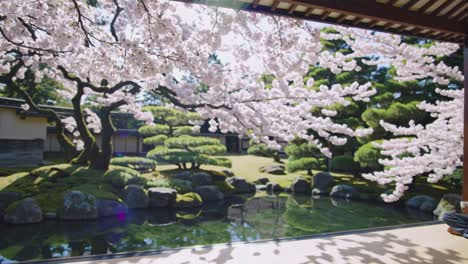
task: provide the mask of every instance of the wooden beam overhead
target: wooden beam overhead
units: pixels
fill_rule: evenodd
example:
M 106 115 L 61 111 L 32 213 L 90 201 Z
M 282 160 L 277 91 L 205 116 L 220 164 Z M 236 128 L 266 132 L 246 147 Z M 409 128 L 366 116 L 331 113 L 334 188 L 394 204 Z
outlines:
M 320 19 L 323 20 L 324 20 L 328 17 L 331 12 L 332 11 L 325 10 L 321 15 Z
M 388 23 L 383 26 L 385 30 L 387 30 L 393 27 L 395 24 L 391 23 Z
M 271 7 L 271 11 L 275 11 L 280 3 L 280 1 L 279 0 L 275 0 L 272 6 Z
M 372 28 L 376 26 L 379 22 L 378 20 L 373 20 L 369 22 L 368 26 Z
M 354 25 L 358 25 L 361 21 L 362 23 L 363 18 L 357 17 L 359 18 L 354 19 L 352 23 Z
M 248 4 L 238 1 L 202 0 L 172 0 L 174 1 L 224 7 L 272 15 L 283 16 L 314 21 L 322 21 L 326 18 L 326 22 L 343 26 L 353 26 L 360 28 L 386 32 L 400 34 L 411 34 L 411 31 L 405 30 L 401 32 L 395 29 L 397 25 L 402 25 L 404 29 L 412 28 L 423 30 L 424 33 L 417 34 L 418 37 L 422 37 L 433 38 L 428 33 L 429 31 L 434 32 L 451 33 L 457 36 L 464 36 L 468 35 L 468 23 L 465 18 L 461 15 L 462 20 L 449 19 L 447 16 L 437 16 L 437 12 L 424 13 L 423 11 L 435 5 L 435 0 L 426 1 L 424 5 L 416 11 L 413 11 L 388 4 L 383 4 L 375 0 L 275 0 L 271 6 L 259 5 L 254 9 L 253 4 Z M 305 12 L 295 11 L 290 14 L 289 9 L 281 9 L 277 7 L 281 3 L 295 4 L 307 8 Z M 371 23 L 360 23 L 353 25 L 353 21 L 345 19 L 350 16 L 357 17 L 368 20 L 377 21 L 372 23 L 373 27 L 368 25 Z M 325 10 L 329 13 L 318 15 L 311 12 L 316 9 Z M 330 13 L 338 13 L 340 15 L 333 19 L 328 17 Z M 447 6 L 455 0 L 445 0 L 442 5 Z M 436 39 L 450 41 L 450 39 L 439 37 Z M 377 25 L 377 23 L 385 25 L 383 26 Z M 446 9 L 439 7 L 435 9 Z
M 444 0 L 446 1 L 430 13 L 436 15 L 437 15 L 443 10 L 449 6 L 449 5 L 453 3 L 453 0 Z
M 406 30 L 407 26 L 401 25 L 396 28 L 394 29 L 397 30 L 398 32 L 402 32 Z
M 339 23 L 343 22 L 346 18 L 347 16 L 348 15 L 341 14 L 340 16 L 336 18 L 336 21 Z
M 420 0 L 411 0 L 407 2 L 400 7 L 401 8 L 410 8 Z
M 305 12 L 303 13 L 305 13 L 305 17 L 307 17 L 311 15 L 314 10 L 314 8 L 307 8 Z
M 392 6 L 396 4 L 399 0 L 391 0 L 388 2 L 386 3 L 388 4 L 392 5 Z
M 418 11 L 423 12 L 425 12 L 427 10 L 437 2 L 437 0 L 430 0 L 428 1 L 419 8 Z
M 449 17 L 449 19 L 452 15 L 457 14 L 457 16 L 464 13 L 466 11 L 464 11 L 468 5 L 468 3 L 464 1 L 462 1 L 454 7 L 445 14 L 445 16 Z
M 457 19 L 458 20 L 462 21 L 467 19 L 468 17 L 468 11 L 467 13 L 463 13 L 465 14 Z
M 284 2 L 295 3 L 305 6 L 323 9 L 347 15 L 351 15 L 365 18 L 374 19 L 381 21 L 410 26 L 418 27 L 431 30 L 450 32 L 461 34 L 466 34 L 468 27 L 466 23 L 453 22 L 444 17 L 438 17 L 433 15 L 416 12 L 388 5 L 384 5 L 375 1 L 363 0 L 348 0 L 344 1 L 338 0 L 283 0 Z
M 292 14 L 295 10 L 297 6 L 297 4 L 291 4 L 291 5 L 288 11 L 289 14 Z
M 434 37 L 441 37 L 439 36 L 443 33 L 441 32 L 433 32 L 431 35 Z

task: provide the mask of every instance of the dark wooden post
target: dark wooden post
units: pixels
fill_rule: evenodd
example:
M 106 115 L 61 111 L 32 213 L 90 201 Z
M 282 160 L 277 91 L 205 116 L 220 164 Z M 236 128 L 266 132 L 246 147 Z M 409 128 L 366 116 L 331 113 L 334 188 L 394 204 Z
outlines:
M 462 191 L 463 201 L 468 201 L 468 169 L 467 165 L 468 161 L 468 136 L 467 138 L 468 130 L 468 93 L 465 91 L 468 87 L 468 36 L 465 36 L 464 43 L 464 86 L 465 90 L 464 95 L 464 143 L 463 166 L 463 189 Z

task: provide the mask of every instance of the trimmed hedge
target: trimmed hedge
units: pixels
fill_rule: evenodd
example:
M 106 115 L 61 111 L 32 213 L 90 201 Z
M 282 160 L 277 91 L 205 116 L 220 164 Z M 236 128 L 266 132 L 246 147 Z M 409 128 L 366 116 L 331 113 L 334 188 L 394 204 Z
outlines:
M 337 156 L 332 158 L 331 163 L 331 171 L 336 172 L 340 172 L 347 173 L 356 174 L 360 172 L 360 167 L 358 163 L 354 161 L 352 156 L 347 156 L 343 155 L 345 156 Z
M 299 159 L 293 160 L 289 160 L 287 164 L 287 168 L 288 172 L 294 172 L 302 170 L 311 171 L 314 169 L 319 169 L 320 167 L 320 163 L 318 159 L 314 158 L 301 158 Z
M 111 160 L 111 164 L 114 165 L 122 166 L 126 167 L 140 171 L 152 171 L 156 170 L 157 162 L 151 159 L 146 158 L 142 157 L 117 157 L 112 159 Z
M 114 187 L 119 188 L 123 188 L 127 185 L 132 184 L 145 185 L 147 181 L 147 179 L 141 176 L 139 172 L 130 168 L 113 166 L 113 167 L 104 174 L 103 177 L 109 181 Z
M 372 141 L 365 144 L 360 147 L 354 154 L 354 161 L 358 162 L 361 168 L 366 168 L 369 170 L 373 171 L 382 169 L 384 167 L 377 161 L 380 159 L 384 157 L 381 153 L 379 148 L 374 145 L 374 142 L 379 143 L 383 142 L 380 140 L 375 140 L 377 141 Z
M 155 179 L 148 182 L 146 186 L 149 188 L 156 187 L 163 187 L 175 189 L 177 192 L 183 194 L 183 193 L 187 193 L 192 191 L 192 183 L 189 181 L 182 180 L 176 179 L 170 179 L 165 178 L 167 179 Z
M 458 169 L 453 172 L 453 173 L 442 178 L 442 182 L 444 182 L 448 184 L 457 190 L 460 189 L 463 184 L 463 169 Z

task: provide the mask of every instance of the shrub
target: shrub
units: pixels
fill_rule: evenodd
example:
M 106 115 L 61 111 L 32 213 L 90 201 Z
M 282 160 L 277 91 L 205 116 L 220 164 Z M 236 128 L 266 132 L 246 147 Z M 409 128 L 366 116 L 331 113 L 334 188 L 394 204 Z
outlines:
M 312 170 L 320 168 L 320 162 L 315 158 L 300 158 L 302 159 L 293 160 L 289 160 L 287 164 L 287 169 L 290 173 L 302 170 L 306 170 L 309 176 L 310 175 L 312 174 Z
M 341 172 L 355 174 L 359 173 L 360 169 L 360 167 L 358 163 L 353 160 L 353 157 L 349 156 L 337 156 L 331 159 L 331 170 L 335 172 Z
M 175 189 L 178 193 L 187 193 L 192 191 L 192 185 L 190 181 L 181 180 L 177 179 L 170 179 L 165 178 L 167 179 L 155 179 L 150 181 L 145 185 L 149 188 L 156 187 L 163 187 Z
M 132 184 L 145 185 L 147 181 L 147 179 L 141 176 L 139 172 L 135 170 L 126 167 L 114 166 L 113 166 L 109 168 L 109 170 L 104 174 L 104 178 L 114 186 L 117 188 L 123 188 L 127 185 Z
M 371 171 L 375 170 L 379 170 L 383 168 L 383 166 L 377 161 L 382 158 L 383 158 L 383 154 L 382 156 L 379 148 L 374 145 L 374 142 L 378 143 L 382 141 L 380 140 L 376 141 L 372 141 L 363 145 L 355 152 L 354 157 L 354 161 L 358 162 L 361 168 L 366 168 Z
M 231 163 L 229 159 L 212 157 L 214 155 L 222 154 L 226 152 L 226 147 L 216 138 L 196 136 L 200 132 L 193 129 L 192 125 L 194 121 L 200 121 L 204 119 L 201 116 L 192 112 L 186 112 L 166 107 L 157 106 L 155 107 L 145 107 L 146 110 L 152 112 L 155 119 L 158 124 L 139 128 L 139 132 L 146 137 L 144 143 L 150 145 L 155 147 L 147 153 L 147 158 L 159 161 L 164 161 L 176 165 L 181 169 L 188 169 L 190 165 L 192 169 L 199 169 L 201 165 L 210 165 L 230 167 Z
M 458 189 L 459 189 L 462 187 L 463 183 L 463 169 L 458 169 L 453 172 L 453 173 L 442 178 L 442 182 L 446 183 L 452 187 Z
M 279 159 L 279 154 L 278 150 L 271 148 L 268 147 L 265 143 L 261 143 L 255 144 L 251 141 L 250 143 L 251 145 L 248 149 L 247 151 L 249 155 L 253 155 L 265 157 L 269 157 L 273 158 L 275 162 L 281 162 L 280 157 Z
M 318 148 L 313 144 L 301 139 L 297 139 L 290 142 L 290 143 L 285 150 L 288 155 L 287 171 L 292 172 L 302 170 L 306 170 L 308 175 L 312 175 L 312 170 L 321 168 L 321 162 L 318 158 L 321 154 Z
M 157 163 L 156 161 L 142 157 L 118 157 L 111 159 L 111 164 L 114 165 L 122 166 L 126 167 L 140 171 L 152 171 L 156 169 Z

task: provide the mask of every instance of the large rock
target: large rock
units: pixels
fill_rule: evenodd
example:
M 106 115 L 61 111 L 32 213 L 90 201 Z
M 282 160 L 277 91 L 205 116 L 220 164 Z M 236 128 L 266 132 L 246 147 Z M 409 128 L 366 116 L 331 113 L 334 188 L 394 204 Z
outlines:
M 183 171 L 176 173 L 174 176 L 175 179 L 183 180 L 187 181 L 191 181 L 192 179 L 192 172 L 190 171 Z
M 222 200 L 224 199 L 224 195 L 219 189 L 217 186 L 198 186 L 200 187 L 196 187 L 194 191 L 196 193 L 201 197 L 204 202 L 209 201 L 217 201 Z
M 43 218 L 42 211 L 41 209 L 33 198 L 27 198 L 20 201 L 10 205 L 5 212 L 4 219 L 5 222 L 13 224 L 28 224 L 41 222 Z
M 309 193 L 311 190 L 311 186 L 310 182 L 305 179 L 301 177 L 297 177 L 292 183 L 290 187 L 290 188 L 293 193 Z
M 177 191 L 173 189 L 169 188 L 161 187 L 154 187 L 156 188 L 152 188 L 148 189 L 148 194 L 150 201 L 150 206 L 153 207 L 166 207 L 173 206 L 175 202 L 177 194 Z
M 92 195 L 75 190 L 69 192 L 65 194 L 60 212 L 60 218 L 66 220 L 79 220 L 94 219 L 98 218 L 98 212 L 97 199 Z
M 360 193 L 353 187 L 349 185 L 341 184 L 333 187 L 330 193 L 330 196 L 333 197 L 338 198 L 355 199 L 359 199 L 360 197 Z
M 234 172 L 230 171 L 232 170 L 225 169 L 221 171 L 228 177 L 233 177 L 235 176 Z
M 21 199 L 22 195 L 20 193 L 8 191 L 1 191 L 0 194 L 0 211 L 2 211 L 7 208 L 10 204 L 20 199 Z
M 199 186 L 212 185 L 213 182 L 212 177 L 210 174 L 203 172 L 199 172 L 192 174 L 192 184 L 195 186 Z
M 247 182 L 245 179 L 237 176 L 233 177 L 231 177 L 226 179 L 226 182 L 231 185 L 235 188 L 234 192 L 237 193 L 248 193 L 255 192 L 256 190 L 255 184 Z
M 411 198 L 406 202 L 406 206 L 410 208 L 416 209 L 425 212 L 431 212 L 436 208 L 437 204 L 434 198 L 431 197 L 427 195 L 418 195 Z
M 444 215 L 447 213 L 455 212 L 460 210 L 460 207 L 461 195 L 457 194 L 449 193 L 451 194 L 446 194 L 442 197 L 433 213 L 434 215 L 438 216 L 438 220 L 443 220 Z
M 116 215 L 120 216 L 121 215 L 126 215 L 128 212 L 128 206 L 125 204 L 114 200 L 108 199 L 102 199 L 98 200 L 98 213 L 99 217 L 113 216 Z
M 312 191 L 312 195 L 315 196 L 321 196 L 329 194 L 325 191 L 323 191 L 317 188 L 313 188 Z
M 320 173 L 315 174 L 312 179 L 312 188 L 320 190 L 322 192 L 326 192 L 333 182 L 333 177 L 328 173 L 324 172 L 320 172 Z
M 270 181 L 269 178 L 265 177 L 262 177 L 258 179 L 257 178 L 256 182 L 262 185 L 265 185 Z
M 125 189 L 123 195 L 123 199 L 126 204 L 127 204 L 128 208 L 147 208 L 149 205 L 149 198 L 148 196 L 142 187 L 138 185 L 128 185 Z
M 279 192 L 283 191 L 283 189 L 279 184 L 270 182 L 266 185 L 266 190 L 269 192 Z
M 43 214 L 43 218 L 47 220 L 53 220 L 57 219 L 57 213 L 53 212 L 47 212 Z
M 286 174 L 285 171 L 286 169 L 284 165 L 280 164 L 271 164 L 269 165 L 261 166 L 259 169 L 259 171 L 263 173 L 267 173 L 277 175 L 282 175 Z
M 191 192 L 181 195 L 179 194 L 177 194 L 175 205 L 176 208 L 192 208 L 201 206 L 203 201 L 202 202 L 202 198 L 198 194 Z

